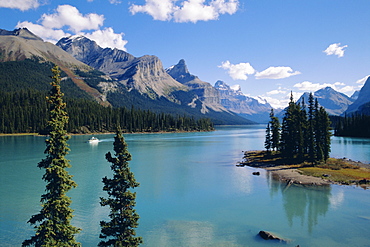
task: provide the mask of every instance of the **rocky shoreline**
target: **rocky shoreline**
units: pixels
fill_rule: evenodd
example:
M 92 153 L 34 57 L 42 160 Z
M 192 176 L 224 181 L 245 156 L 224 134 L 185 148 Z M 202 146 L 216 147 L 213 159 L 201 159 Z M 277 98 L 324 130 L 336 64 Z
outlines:
M 330 180 L 330 177 L 318 177 L 306 175 L 303 175 L 301 171 L 296 167 L 289 165 L 279 165 L 268 163 L 257 162 L 253 160 L 248 159 L 249 155 L 260 151 L 245 151 L 244 154 L 244 162 L 240 162 L 237 166 L 247 166 L 256 168 L 260 168 L 264 169 L 272 174 L 273 178 L 287 183 L 288 184 L 294 184 L 306 186 L 327 186 L 331 184 L 343 184 Z M 343 158 L 349 164 L 364 168 L 370 169 L 370 164 L 367 164 L 350 160 Z M 354 182 L 345 185 L 356 185 L 359 183 Z

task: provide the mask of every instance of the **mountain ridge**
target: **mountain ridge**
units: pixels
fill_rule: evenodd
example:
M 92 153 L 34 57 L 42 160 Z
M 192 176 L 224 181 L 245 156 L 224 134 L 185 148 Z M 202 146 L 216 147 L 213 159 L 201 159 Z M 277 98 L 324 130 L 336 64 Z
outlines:
M 169 101 L 168 105 L 176 104 L 181 108 L 188 108 L 189 113 L 199 112 L 203 117 L 212 116 L 213 119 L 220 117 L 224 119 L 230 118 L 230 122 L 245 124 L 253 122 L 241 117 L 225 109 L 219 102 L 218 93 L 209 83 L 201 81 L 195 76 L 188 76 L 190 80 L 180 82 L 174 78 L 164 69 L 161 61 L 158 57 L 150 55 L 145 55 L 140 57 L 136 57 L 122 50 L 107 48 L 102 48 L 94 41 L 82 36 L 72 36 L 60 39 L 57 45 L 76 58 L 85 63 L 115 79 L 115 84 L 112 88 L 113 90 L 106 92 L 111 100 L 115 101 L 114 105 L 119 106 L 126 103 L 121 98 L 127 93 L 133 93 L 138 92 L 137 96 L 140 98 L 141 104 L 145 101 L 155 100 L 160 104 L 165 104 L 164 99 Z M 187 68 L 181 72 L 189 74 Z M 227 120 L 222 122 L 226 124 Z
M 261 123 L 267 123 L 269 120 L 269 115 L 272 108 L 270 104 L 266 102 L 265 104 L 260 103 L 258 100 L 247 96 L 242 93 L 240 86 L 236 89 L 231 88 L 229 85 L 224 82 L 219 80 L 215 84 L 215 88 L 219 91 L 221 100 L 221 104 L 227 109 L 238 114 L 239 115 L 256 122 Z
M 177 101 L 171 96 L 171 92 L 179 90 L 187 90 L 184 86 L 171 78 L 165 71 L 161 62 L 156 56 L 145 55 L 141 57 L 136 57 L 122 50 L 107 48 L 103 48 L 97 45 L 96 42 L 85 37 L 81 36 L 76 37 L 73 36 L 60 39 L 56 45 L 64 50 L 80 61 L 98 70 L 103 72 L 123 85 L 129 90 L 135 89 L 153 99 L 158 98 L 163 96 L 171 101 Z
M 358 110 L 361 114 L 361 107 L 365 105 L 370 102 L 370 75 L 365 82 L 363 86 L 359 92 L 358 92 L 356 100 L 353 102 L 343 114 L 343 115 L 348 114 L 353 114 L 357 112 Z
M 314 98 L 317 98 L 319 105 L 324 107 L 328 113 L 329 115 L 338 116 L 345 112 L 349 106 L 353 103 L 352 99 L 346 95 L 337 91 L 330 87 L 325 87 L 314 92 L 313 94 Z M 305 92 L 298 100 L 297 102 L 301 103 L 304 99 L 305 104 L 307 105 L 309 96 L 309 92 Z
M 102 105 L 111 105 L 105 100 L 105 96 L 96 89 L 88 85 L 84 80 L 80 78 L 74 73 L 75 69 L 87 71 L 93 70 L 91 67 L 79 61 L 60 48 L 48 42 L 44 42 L 42 39 L 35 35 L 26 28 L 22 28 L 9 31 L 2 29 L 0 31 L 0 62 L 15 61 L 22 61 L 26 59 L 35 59 L 41 62 L 51 62 L 59 66 L 60 69 L 66 73 L 71 80 L 75 83 L 77 87 L 86 92 Z

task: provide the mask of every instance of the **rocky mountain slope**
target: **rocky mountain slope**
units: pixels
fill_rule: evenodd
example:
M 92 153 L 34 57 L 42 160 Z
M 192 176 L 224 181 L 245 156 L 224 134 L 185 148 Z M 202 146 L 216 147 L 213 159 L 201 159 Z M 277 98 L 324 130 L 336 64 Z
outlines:
M 61 70 L 65 72 L 68 77 L 76 84 L 79 89 L 86 92 L 96 100 L 104 105 L 109 105 L 105 98 L 105 95 L 101 93 L 96 89 L 90 86 L 80 77 L 75 72 L 76 70 L 88 72 L 94 71 L 93 69 L 75 58 L 60 48 L 48 42 L 45 42 L 25 28 L 9 31 L 0 29 L 0 62 L 17 61 L 22 61 L 26 59 L 30 59 L 37 60 L 41 62 L 51 62 L 59 66 Z M 106 79 L 102 79 L 102 81 L 106 81 Z
M 252 122 L 233 113 L 225 109 L 220 103 L 218 92 L 208 83 L 202 81 L 188 73 L 185 63 L 181 63 L 175 68 L 184 67 L 178 71 L 184 72 L 184 76 L 183 80 L 177 80 L 178 78 L 169 74 L 169 70 L 165 71 L 159 57 L 146 55 L 141 57 L 136 57 L 122 50 L 107 48 L 103 49 L 93 41 L 83 36 L 72 36 L 60 40 L 57 44 L 58 46 L 79 60 L 115 79 L 115 84 L 105 84 L 105 88 L 100 87 L 103 85 L 96 85 L 98 89 L 108 95 L 108 100 L 115 106 L 121 106 L 125 105 L 129 102 L 141 108 L 151 108 L 153 111 L 153 105 L 160 109 L 167 111 L 176 112 L 175 108 L 177 108 L 177 113 L 185 112 L 205 117 L 209 117 L 217 123 L 222 124 L 230 123 L 237 124 L 246 124 Z
M 155 56 L 146 55 L 138 58 L 122 50 L 107 48 L 104 49 L 97 45 L 96 42 L 82 36 L 71 36 L 73 37 L 62 38 L 56 45 L 58 46 L 80 61 L 106 74 L 115 79 L 129 91 L 134 89 L 143 94 L 144 94 L 153 99 L 164 97 L 171 101 L 176 102 L 176 100 L 171 94 L 172 92 L 181 90 L 185 91 L 188 89 L 180 83 L 176 81 L 166 73 L 160 60 Z
M 330 87 L 326 87 L 317 91 L 313 94 L 314 98 L 317 98 L 319 105 L 323 106 L 325 108 L 329 115 L 338 116 L 345 112 L 349 106 L 353 103 L 353 100 L 346 95 L 342 93 L 338 92 Z M 305 92 L 300 98 L 297 102 L 302 102 L 303 98 L 306 105 L 308 104 L 309 92 Z
M 369 76 L 366 81 L 364 85 L 359 92 L 357 98 L 348 108 L 345 112 L 345 114 L 352 114 L 358 111 L 361 113 L 361 109 L 365 108 L 368 108 L 368 106 L 366 107 L 364 105 L 370 102 L 370 76 Z
M 177 64 L 170 67 L 165 70 L 172 78 L 181 83 L 185 85 L 196 95 L 189 104 L 190 106 L 194 107 L 195 101 L 198 100 L 202 103 L 201 112 L 204 113 L 208 112 L 209 110 L 213 110 L 218 112 L 223 111 L 227 111 L 221 104 L 220 96 L 218 92 L 210 83 L 202 81 L 197 76 L 190 74 L 186 65 L 185 60 L 181 59 Z
M 240 86 L 236 89 L 231 88 L 229 85 L 222 81 L 217 81 L 215 84 L 215 89 L 219 91 L 222 106 L 229 110 L 238 114 L 239 115 L 256 122 L 261 123 L 265 123 L 269 121 L 269 114 L 272 108 L 270 104 L 266 102 L 265 103 L 261 103 L 256 99 L 247 96 L 242 93 Z
M 59 47 L 44 41 L 25 28 L 12 31 L 0 30 L 0 74 L 5 76 L 0 77 L 0 86 L 4 92 L 21 90 L 22 88 L 40 91 L 48 90 L 50 68 L 56 63 L 62 70 L 62 83 L 65 91 L 69 97 L 77 97 L 97 101 L 104 106 L 125 107 L 167 113 L 181 116 L 185 115 L 197 118 L 209 117 L 215 124 L 248 124 L 250 121 L 226 110 L 215 111 L 209 108 L 204 112 L 203 103 L 191 88 L 173 79 L 164 69 L 160 60 L 154 56 L 143 56 L 137 58 L 123 51 L 115 49 L 103 49 L 94 42 L 83 37 L 72 37 L 58 42 L 67 52 Z M 20 80 L 19 77 L 24 78 L 28 80 Z

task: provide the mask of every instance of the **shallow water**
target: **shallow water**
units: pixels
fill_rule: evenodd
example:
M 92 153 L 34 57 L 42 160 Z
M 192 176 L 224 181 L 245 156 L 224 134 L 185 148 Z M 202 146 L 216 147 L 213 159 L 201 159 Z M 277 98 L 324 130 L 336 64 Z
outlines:
M 259 169 L 261 176 L 252 176 L 253 168 L 234 166 L 243 157 L 242 150 L 256 150 L 263 149 L 265 126 L 221 127 L 217 131 L 203 133 L 139 134 L 124 135 L 133 158 L 130 166 L 137 180 L 141 184 L 137 191 L 137 211 L 140 216 L 140 224 L 137 233 L 144 238 L 145 246 L 271 246 L 271 242 L 266 242 L 255 235 L 261 230 L 272 231 L 291 241 L 287 244 L 275 243 L 280 246 L 370 246 L 370 191 L 348 186 L 307 187 L 287 186 L 272 179 L 269 173 Z M 1 160 L 0 165 L 1 173 L 0 238 L 1 246 L 19 246 L 23 240 L 31 236 L 35 231 L 26 223 L 30 216 L 40 210 L 40 197 L 43 192 L 45 185 L 41 178 L 44 171 L 37 169 L 37 164 L 44 156 L 44 137 L 20 136 L 16 137 L 0 137 Z M 91 136 L 73 136 L 69 142 L 71 151 L 68 157 L 73 167 L 69 170 L 79 186 L 69 193 L 73 201 L 74 217 L 73 224 L 84 229 L 76 238 L 85 246 L 96 246 L 99 241 L 100 226 L 99 221 L 107 218 L 108 209 L 99 206 L 99 196 L 106 196 L 102 189 L 101 178 L 111 174 L 109 164 L 105 160 L 105 154 L 113 149 L 113 135 L 97 135 L 101 142 L 93 145 L 86 142 Z M 368 162 L 370 158 L 370 139 L 333 137 L 332 156 L 349 158 Z

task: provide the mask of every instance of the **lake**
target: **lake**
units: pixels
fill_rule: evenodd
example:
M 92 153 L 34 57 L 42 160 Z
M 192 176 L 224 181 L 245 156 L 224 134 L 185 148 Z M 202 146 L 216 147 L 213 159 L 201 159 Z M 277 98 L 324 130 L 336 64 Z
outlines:
M 245 150 L 263 150 L 265 125 L 253 125 L 251 126 L 219 126 L 215 132 L 153 134 L 126 134 L 125 139 L 132 157 L 129 165 L 141 187 L 137 188 L 136 210 L 140 217 L 137 234 L 143 237 L 145 246 L 177 247 L 182 246 L 296 246 L 370 246 L 370 191 L 351 186 L 303 187 L 291 186 L 287 188 L 285 184 L 274 180 L 267 171 L 246 167 L 236 167 L 237 162 L 241 161 Z M 34 234 L 34 230 L 27 222 L 31 216 L 40 210 L 40 196 L 44 193 L 45 184 L 41 178 L 44 171 L 37 168 L 37 163 L 44 157 L 45 137 L 33 136 L 1 136 L 0 141 L 1 158 L 0 163 L 0 194 L 1 198 L 0 211 L 0 246 L 20 246 L 23 240 L 28 238 Z M 110 165 L 105 159 L 105 153 L 113 150 L 113 135 L 95 135 L 102 141 L 96 144 L 86 143 L 91 135 L 73 136 L 68 142 L 72 151 L 67 157 L 73 167 L 69 171 L 79 186 L 67 194 L 72 198 L 74 213 L 73 225 L 84 229 L 76 238 L 85 246 L 98 246 L 100 229 L 99 221 L 107 219 L 109 209 L 100 206 L 98 197 L 107 196 L 102 190 L 102 177 L 111 175 Z M 331 157 L 344 157 L 370 163 L 370 139 L 333 137 Z M 263 240 L 256 236 L 260 230 L 270 231 L 291 240 L 288 244 Z M 253 176 L 252 171 L 261 171 L 261 176 Z

